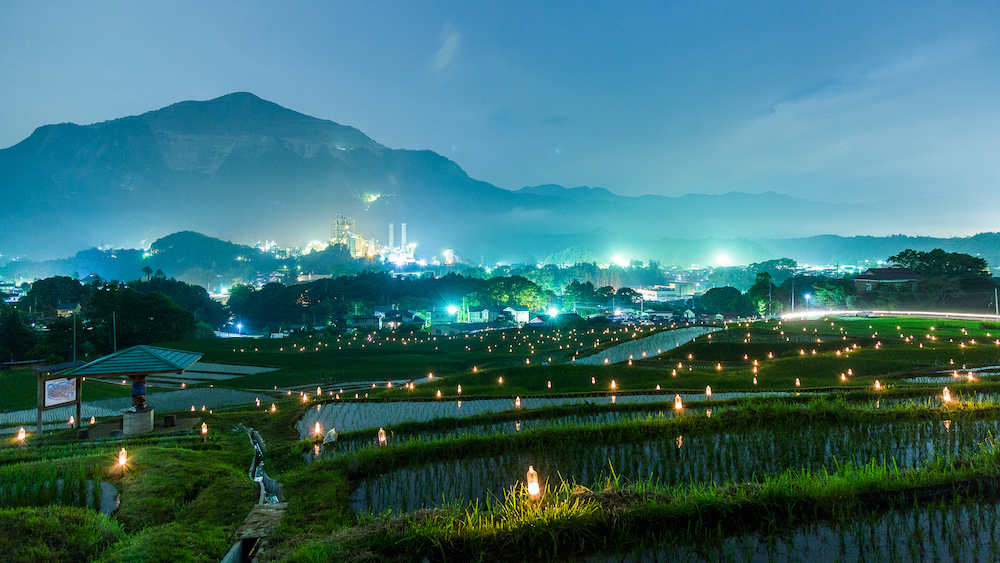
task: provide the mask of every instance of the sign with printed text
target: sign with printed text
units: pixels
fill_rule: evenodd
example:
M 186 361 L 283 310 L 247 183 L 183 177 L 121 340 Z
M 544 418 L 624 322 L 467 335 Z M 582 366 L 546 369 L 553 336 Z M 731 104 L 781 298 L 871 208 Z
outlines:
M 44 405 L 46 408 L 76 401 L 77 397 L 76 388 L 76 382 L 74 378 L 61 378 L 57 379 L 51 379 L 44 382 Z

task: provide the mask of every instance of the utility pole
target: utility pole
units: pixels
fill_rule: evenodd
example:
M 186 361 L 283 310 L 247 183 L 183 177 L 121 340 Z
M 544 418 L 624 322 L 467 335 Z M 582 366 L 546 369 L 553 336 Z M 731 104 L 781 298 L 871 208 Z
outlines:
M 116 317 L 116 311 L 113 311 L 113 339 L 114 351 L 117 352 L 117 340 Z
M 996 315 L 997 316 L 997 320 L 1000 321 L 1000 300 L 999 302 L 997 298 L 998 296 L 998 288 L 995 288 L 995 299 L 994 299 Z
M 794 281 L 791 286 L 791 310 L 793 314 L 795 309 L 794 300 Z
M 73 336 L 73 362 L 76 362 L 76 351 L 77 346 L 76 339 L 76 313 L 74 309 L 73 318 L 73 328 L 72 332 Z

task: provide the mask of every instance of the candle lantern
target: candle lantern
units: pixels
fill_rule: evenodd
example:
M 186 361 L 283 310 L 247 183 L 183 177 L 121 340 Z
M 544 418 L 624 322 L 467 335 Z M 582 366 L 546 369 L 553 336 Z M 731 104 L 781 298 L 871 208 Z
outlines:
M 675 397 L 674 402 L 674 406 L 675 410 L 680 410 L 683 408 L 682 405 L 682 400 L 679 394 L 678 393 Z
M 534 499 L 540 497 L 540 487 L 537 473 L 533 468 L 533 466 L 530 466 L 526 475 L 526 482 L 529 496 Z

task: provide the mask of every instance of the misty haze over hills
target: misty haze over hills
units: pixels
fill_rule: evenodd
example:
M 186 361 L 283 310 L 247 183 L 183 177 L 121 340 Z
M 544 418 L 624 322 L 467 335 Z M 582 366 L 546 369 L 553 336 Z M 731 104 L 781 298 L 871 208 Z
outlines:
M 471 178 L 454 162 L 434 152 L 389 149 L 351 127 L 301 114 L 243 92 L 203 102 L 186 101 L 140 115 L 84 126 L 72 124 L 45 125 L 17 145 L 0 151 L 0 252 L 4 259 L 19 255 L 39 259 L 65 257 L 92 246 L 143 247 L 169 234 L 189 230 L 244 244 L 267 239 L 289 247 L 329 238 L 330 220 L 339 213 L 355 218 L 358 232 L 388 242 L 388 222 L 407 222 L 410 241 L 418 242 L 418 255 L 433 256 L 450 247 L 471 262 L 539 260 L 576 244 L 596 251 L 664 261 L 689 239 L 745 239 L 729 259 L 741 263 L 779 256 L 820 259 L 837 253 L 808 250 L 813 243 L 775 240 L 823 235 L 964 235 L 964 226 L 987 208 L 970 201 L 904 199 L 868 204 L 827 204 L 774 193 L 623 197 L 601 188 L 544 185 L 509 191 Z

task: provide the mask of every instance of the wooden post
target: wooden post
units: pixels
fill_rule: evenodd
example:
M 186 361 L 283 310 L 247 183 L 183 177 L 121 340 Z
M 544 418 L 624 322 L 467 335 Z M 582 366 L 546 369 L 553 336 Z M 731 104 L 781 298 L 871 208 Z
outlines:
M 42 434 L 42 416 L 44 409 L 44 377 L 39 373 L 37 380 L 37 422 L 36 439 L 41 440 Z

